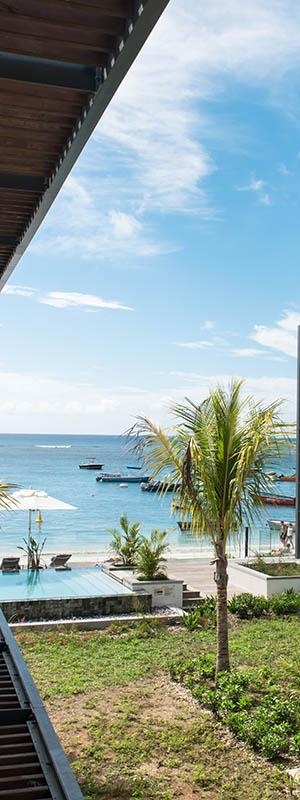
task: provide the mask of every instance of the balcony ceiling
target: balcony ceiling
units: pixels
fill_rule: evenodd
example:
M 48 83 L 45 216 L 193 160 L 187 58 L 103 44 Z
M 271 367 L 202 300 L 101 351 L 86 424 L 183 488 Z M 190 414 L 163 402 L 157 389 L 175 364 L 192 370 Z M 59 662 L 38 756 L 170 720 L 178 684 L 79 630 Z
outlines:
M 0 0 L 0 290 L 4 285 L 38 228 L 84 146 L 124 77 L 167 4 L 169 0 L 146 0 L 142 3 L 131 0 L 5 0 Z

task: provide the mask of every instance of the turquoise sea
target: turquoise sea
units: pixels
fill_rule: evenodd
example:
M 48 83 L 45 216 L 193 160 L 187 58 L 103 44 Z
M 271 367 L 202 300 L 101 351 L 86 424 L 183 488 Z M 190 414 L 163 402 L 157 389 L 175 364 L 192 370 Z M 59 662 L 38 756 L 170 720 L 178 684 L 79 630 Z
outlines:
M 18 487 L 39 489 L 76 506 L 78 510 L 69 512 L 53 511 L 43 512 L 43 525 L 37 526 L 34 513 L 32 534 L 47 539 L 45 550 L 51 553 L 64 551 L 94 553 L 100 558 L 108 554 L 109 528 L 117 526 L 121 512 L 126 512 L 131 521 L 139 520 L 146 535 L 155 527 L 168 529 L 171 554 L 185 556 L 208 552 L 209 542 L 197 540 L 194 535 L 180 532 L 177 523 L 177 515 L 171 515 L 171 495 L 161 498 L 154 494 L 142 492 L 138 484 L 123 489 L 117 484 L 103 484 L 96 481 L 96 472 L 78 469 L 79 464 L 92 458 L 105 465 L 104 471 L 128 471 L 125 466 L 137 464 L 137 459 L 128 452 L 128 445 L 123 437 L 116 436 L 52 435 L 20 435 L 0 434 L 0 480 L 15 483 Z M 27 535 L 28 513 L 20 511 L 0 513 L 0 552 L 8 554 L 15 552 L 23 537 Z M 251 533 L 252 549 L 263 549 L 269 544 L 270 538 L 266 521 L 268 517 L 294 519 L 295 512 L 293 508 L 268 508 Z M 285 483 L 274 487 L 282 494 L 294 495 L 296 485 Z M 279 471 L 293 470 L 295 466 L 295 454 L 280 467 Z M 242 553 L 243 543 L 243 531 L 234 546 Z M 273 546 L 278 545 L 278 534 L 274 534 Z

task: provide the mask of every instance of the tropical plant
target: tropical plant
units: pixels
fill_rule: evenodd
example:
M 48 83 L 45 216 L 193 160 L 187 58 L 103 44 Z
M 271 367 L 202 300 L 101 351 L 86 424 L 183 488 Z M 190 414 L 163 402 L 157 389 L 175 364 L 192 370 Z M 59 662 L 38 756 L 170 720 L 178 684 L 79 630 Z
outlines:
M 12 489 L 16 488 L 17 484 L 12 484 L 0 482 L 0 510 L 13 510 L 14 506 L 18 507 L 17 506 L 17 502 L 9 495 Z
M 216 624 L 216 598 L 213 596 L 208 596 L 196 607 L 185 612 L 182 622 L 185 627 L 191 632 L 192 632 L 204 627 L 213 626 Z
M 23 539 L 25 546 L 18 546 L 18 548 L 26 553 L 27 557 L 28 569 L 34 570 L 38 570 L 40 567 L 41 555 L 45 546 L 46 538 L 39 544 L 31 535 L 27 541 L 27 539 Z
M 241 619 L 248 619 L 253 617 L 258 618 L 263 616 L 269 612 L 270 608 L 270 601 L 263 596 L 252 595 L 251 593 L 241 593 L 243 594 L 233 596 L 228 603 L 228 609 L 231 613 L 236 615 Z
M 197 405 L 190 400 L 171 408 L 177 424 L 169 431 L 164 431 L 147 418 L 140 416 L 130 432 L 136 434 L 135 450 L 141 454 L 146 468 L 150 470 L 152 480 L 163 476 L 163 492 L 172 483 L 181 483 L 181 490 L 177 498 L 182 515 L 192 520 L 192 530 L 210 535 L 214 550 L 215 579 L 217 590 L 217 652 L 216 673 L 229 669 L 227 594 L 228 575 L 227 570 L 227 543 L 229 534 L 238 531 L 243 524 L 252 522 L 257 508 L 261 503 L 259 496 L 271 489 L 272 479 L 268 473 L 291 444 L 287 434 L 289 429 L 279 417 L 280 402 L 275 402 L 267 406 L 256 402 L 252 397 L 242 397 L 242 381 L 233 380 L 228 389 L 220 386 L 211 391 L 207 399 Z
M 139 574 L 139 579 L 149 581 L 162 579 L 166 579 L 165 569 L 166 553 L 168 548 L 168 544 L 166 540 L 167 532 L 155 529 L 151 531 L 150 539 L 142 535 L 137 554 L 136 563 L 136 569 Z
M 126 514 L 122 514 L 120 518 L 120 524 L 121 532 L 116 529 L 111 529 L 112 540 L 110 544 L 110 550 L 121 561 L 124 566 L 134 566 L 139 545 L 141 540 L 140 531 L 140 522 L 130 523 L 129 522 Z

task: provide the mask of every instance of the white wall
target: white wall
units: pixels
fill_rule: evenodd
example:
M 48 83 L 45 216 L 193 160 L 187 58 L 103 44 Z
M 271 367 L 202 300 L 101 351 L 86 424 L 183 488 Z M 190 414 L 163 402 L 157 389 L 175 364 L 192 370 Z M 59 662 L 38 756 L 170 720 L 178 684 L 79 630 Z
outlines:
M 291 577 L 282 577 L 268 576 L 255 570 L 249 568 L 245 565 L 230 560 L 228 567 L 229 581 L 231 585 L 240 589 L 244 592 L 249 592 L 255 595 L 261 595 L 268 598 L 276 594 L 279 594 L 287 589 L 292 588 L 297 592 L 300 592 L 300 563 L 299 566 L 299 577 L 295 576 Z
M 171 607 L 182 608 L 183 602 L 183 581 L 173 580 L 168 579 L 163 581 L 144 581 L 128 580 L 128 585 L 133 591 L 137 593 L 141 592 L 151 594 L 152 598 L 152 606 L 157 608 L 166 606 Z M 124 584 L 126 585 L 127 581 L 123 580 Z

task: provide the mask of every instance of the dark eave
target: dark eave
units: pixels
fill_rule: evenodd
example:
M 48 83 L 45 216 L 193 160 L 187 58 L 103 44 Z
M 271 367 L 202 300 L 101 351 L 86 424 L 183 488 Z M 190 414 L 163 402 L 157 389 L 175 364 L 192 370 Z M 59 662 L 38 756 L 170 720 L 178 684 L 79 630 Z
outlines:
M 130 67 L 169 1 L 163 0 L 80 0 L 11 0 L 5 3 L 0 0 L 0 286 L 1 290 L 36 232 L 83 148 Z

